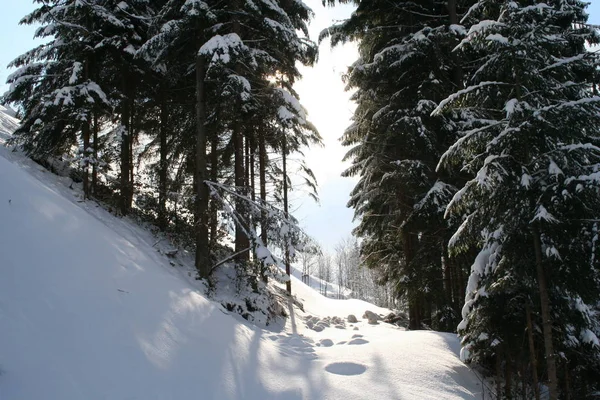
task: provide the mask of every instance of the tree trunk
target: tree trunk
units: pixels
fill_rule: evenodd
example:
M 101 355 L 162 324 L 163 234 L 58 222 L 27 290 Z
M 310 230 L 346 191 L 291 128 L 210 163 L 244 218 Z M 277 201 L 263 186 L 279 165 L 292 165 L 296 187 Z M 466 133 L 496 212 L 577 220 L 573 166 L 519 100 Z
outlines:
M 529 350 L 531 363 L 533 384 L 534 386 L 535 399 L 540 400 L 540 396 L 538 375 L 538 371 L 537 358 L 535 348 L 533 332 L 533 326 L 531 316 L 531 308 L 529 302 L 527 302 L 526 307 L 526 314 L 527 324 L 528 338 Z
M 411 281 L 407 290 L 408 303 L 409 307 L 409 330 L 417 330 L 421 328 L 420 308 L 421 306 L 417 289 Z M 406 275 L 411 276 L 412 274 L 412 269 L 411 264 L 413 256 L 412 240 L 412 236 L 409 232 L 403 231 L 402 234 L 402 239 L 405 263 L 405 271 Z
M 121 104 L 121 123 L 122 127 L 120 156 L 121 160 L 120 171 L 121 175 L 120 190 L 120 209 L 123 216 L 127 215 L 129 212 L 129 192 L 130 186 L 129 182 L 130 172 L 130 147 L 129 143 L 131 139 L 130 130 L 130 103 L 128 98 L 129 92 L 128 75 L 127 67 L 123 67 L 122 73 L 123 95 L 124 97 Z
M 446 301 L 448 305 L 454 305 L 454 302 L 452 290 L 452 286 L 451 267 L 449 259 L 447 242 L 444 238 L 441 248 L 442 255 L 443 271 L 444 292 Z
M 215 199 L 210 198 L 210 241 L 211 247 L 215 246 L 217 242 L 218 230 L 218 208 Z M 218 136 L 215 134 L 211 141 L 211 181 L 217 183 L 218 181 Z
M 232 135 L 234 146 L 234 169 L 236 192 L 242 196 L 247 195 L 245 182 L 244 157 L 244 138 L 242 132 L 242 123 L 241 104 L 238 98 L 235 111 L 237 115 L 235 118 Z M 235 252 L 239 254 L 237 258 L 238 261 L 244 263 L 249 260 L 249 251 L 243 251 L 250 247 L 249 240 L 245 232 L 244 226 L 240 222 L 235 225 Z M 235 203 L 236 211 L 239 216 L 247 216 L 248 212 L 244 208 L 244 202 L 238 197 Z M 233 32 L 242 38 L 240 22 L 236 15 L 233 21 Z M 238 62 L 235 69 L 237 75 L 242 75 L 242 70 L 241 66 Z M 233 9 L 239 9 L 239 0 L 235 0 Z
M 538 282 L 540 293 L 541 309 L 544 343 L 548 377 L 549 400 L 558 400 L 557 383 L 557 374 L 555 357 L 553 345 L 552 323 L 551 319 L 549 295 L 547 285 L 545 273 L 542 261 L 542 249 L 539 231 L 534 227 L 533 233 L 534 248 L 536 259 L 536 266 L 538 278 Z
M 463 72 L 459 57 L 457 56 L 455 52 L 451 52 L 451 58 L 454 64 L 453 73 L 453 80 L 457 90 L 463 88 Z M 449 17 L 450 24 L 455 25 L 459 24 L 459 20 L 457 8 L 457 0 L 448 0 L 447 6 Z
M 569 366 L 568 362 L 565 362 L 565 400 L 571 400 L 570 377 L 569 370 Z
M 166 91 L 163 87 L 161 91 L 160 118 L 160 128 L 159 130 L 160 140 L 159 182 L 159 192 L 158 221 L 159 229 L 164 232 L 168 226 L 168 221 L 166 208 L 167 196 L 168 161 L 167 158 L 168 153 L 167 148 L 168 111 L 166 97 Z
M 267 195 L 266 190 L 266 170 L 267 158 L 265 138 L 263 133 L 259 133 L 259 174 L 260 196 L 261 201 L 263 205 L 265 204 Z M 268 228 L 267 213 L 263 208 L 261 211 L 261 239 L 264 246 L 268 246 Z M 268 278 L 266 274 L 266 270 L 267 266 L 263 263 L 261 263 L 261 275 L 264 282 L 268 282 Z
M 82 156 L 84 161 L 83 164 L 83 185 L 84 199 L 89 199 L 90 195 L 89 174 L 89 160 L 90 152 L 89 154 L 90 143 L 91 121 L 89 113 L 83 125 L 82 133 L 83 139 L 83 151 Z M 90 79 L 89 66 L 89 59 L 86 59 L 84 63 L 84 79 L 86 82 Z
M 505 370 L 505 397 L 507 400 L 511 400 L 512 398 L 512 360 L 509 352 L 507 351 L 506 357 Z
M 245 188 L 244 155 L 244 151 L 243 136 L 241 132 L 241 121 L 236 121 L 233 132 L 234 150 L 234 168 L 236 191 L 240 197 L 247 194 Z M 243 250 L 249 248 L 249 241 L 246 235 L 244 227 L 241 222 L 236 224 L 235 229 L 235 252 L 240 253 L 236 260 L 242 262 L 246 262 L 249 258 L 249 252 Z M 237 215 L 243 216 L 247 215 L 244 205 L 244 201 L 237 197 L 235 203 Z
M 134 152 L 133 153 L 134 142 L 136 139 L 136 134 L 135 111 L 135 104 L 134 95 L 135 97 L 133 82 L 130 86 L 130 113 L 131 117 L 130 126 L 129 149 L 129 157 L 130 163 L 129 178 L 128 205 L 129 209 L 131 209 L 133 203 L 134 189 L 134 173 L 135 161 L 133 156 Z
M 287 139 L 284 132 L 283 139 L 282 147 L 283 177 L 283 191 L 284 211 L 286 219 L 289 219 L 288 189 L 287 172 Z M 289 239 L 289 235 L 286 234 L 284 241 L 284 246 L 286 273 L 290 279 L 286 283 L 287 292 L 291 295 L 291 268 L 290 264 Z
M 98 156 L 98 139 L 99 127 L 98 116 L 95 111 L 93 114 L 93 155 L 92 174 L 91 191 L 93 195 L 97 195 L 98 168 L 98 161 L 99 163 Z
M 206 122 L 206 104 L 205 81 L 206 70 L 205 65 L 205 60 L 203 56 L 198 55 L 196 61 L 196 172 L 195 177 L 196 191 L 196 250 L 195 265 L 200 278 L 208 278 L 210 271 L 209 247 L 207 218 L 208 216 L 208 188 L 205 183 L 207 176 L 206 172 L 207 158 L 206 153 L 207 145 Z
M 497 346 L 496 353 L 496 398 L 500 399 L 501 397 L 502 389 L 502 385 L 501 374 L 502 370 L 501 365 L 502 367 L 502 361 L 500 353 L 500 347 L 502 346 Z
M 249 185 L 251 193 L 251 198 L 253 202 L 256 200 L 256 196 L 255 173 L 255 164 L 256 160 L 255 159 L 255 142 L 254 137 L 250 138 L 250 183 Z
M 83 170 L 83 185 L 84 199 L 89 199 L 90 195 L 90 190 L 89 167 L 89 160 L 90 152 L 88 151 L 90 147 L 90 127 L 91 123 L 89 118 L 84 122 L 83 129 L 83 152 L 82 156 L 84 157 Z

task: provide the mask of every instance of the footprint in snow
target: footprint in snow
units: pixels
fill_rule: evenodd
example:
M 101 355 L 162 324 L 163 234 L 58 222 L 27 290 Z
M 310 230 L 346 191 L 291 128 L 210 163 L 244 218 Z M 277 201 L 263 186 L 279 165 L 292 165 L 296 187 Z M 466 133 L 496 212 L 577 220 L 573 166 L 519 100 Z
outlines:
M 361 364 L 350 362 L 339 362 L 335 363 L 331 363 L 324 368 L 328 372 L 333 374 L 350 376 L 353 375 L 359 375 L 365 372 L 367 368 L 366 366 Z
M 352 339 L 358 338 L 362 338 L 364 336 L 361 334 L 354 334 L 352 337 Z
M 369 343 L 370 342 L 366 340 L 361 338 L 355 338 L 357 339 L 353 339 L 348 342 L 348 345 L 360 345 Z

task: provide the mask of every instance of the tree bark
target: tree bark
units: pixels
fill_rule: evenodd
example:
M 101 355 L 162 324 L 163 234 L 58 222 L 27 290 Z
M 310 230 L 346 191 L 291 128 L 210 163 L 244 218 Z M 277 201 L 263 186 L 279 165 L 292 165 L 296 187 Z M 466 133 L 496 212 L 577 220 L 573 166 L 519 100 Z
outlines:
M 203 56 L 198 55 L 196 61 L 196 171 L 195 178 L 196 190 L 196 250 L 195 265 L 200 278 L 208 278 L 210 271 L 209 245 L 207 217 L 208 217 L 208 188 L 205 183 L 207 176 L 206 172 L 207 158 L 206 152 L 207 146 L 206 121 L 206 106 L 205 77 L 206 73 L 205 60 Z
M 210 241 L 211 247 L 215 246 L 217 242 L 218 230 L 218 208 L 215 199 L 211 198 L 209 199 L 210 213 Z M 218 181 L 218 136 L 215 134 L 211 141 L 211 181 L 217 183 Z
M 265 204 L 267 195 L 266 190 L 266 170 L 267 158 L 265 138 L 263 133 L 260 133 L 258 138 L 259 142 L 259 174 L 260 196 L 262 204 Z M 261 209 L 261 239 L 264 246 L 268 246 L 268 228 L 267 213 L 265 209 Z M 268 278 L 266 274 L 266 270 L 267 266 L 263 263 L 261 265 L 261 276 L 264 282 L 268 282 Z
M 289 219 L 288 189 L 287 172 L 287 142 L 286 137 L 284 132 L 283 139 L 282 147 L 283 177 L 283 191 L 284 211 L 286 219 Z M 288 275 L 289 279 L 286 283 L 286 288 L 287 292 L 291 295 L 291 268 L 290 264 L 289 239 L 287 233 L 284 239 L 284 246 L 286 274 Z
M 540 292 L 541 310 L 542 323 L 548 378 L 549 400 L 558 400 L 557 376 L 556 363 L 553 345 L 552 323 L 550 313 L 550 302 L 545 273 L 542 260 L 542 249 L 541 245 L 540 234 L 536 227 L 532 231 L 535 255 L 536 259 L 536 266 L 538 278 L 538 284 Z
M 82 156 L 84 157 L 83 170 L 83 185 L 84 199 L 89 199 L 90 197 L 89 160 L 90 154 L 88 150 L 90 147 L 90 127 L 91 123 L 89 118 L 84 122 L 83 129 L 83 152 Z
M 130 172 L 130 160 L 129 156 L 130 152 L 130 147 L 129 143 L 131 139 L 130 130 L 130 103 L 128 98 L 129 92 L 128 74 L 127 67 L 123 66 L 122 71 L 123 98 L 121 105 L 121 123 L 122 127 L 121 136 L 121 152 L 120 156 L 121 160 L 120 171 L 121 175 L 120 180 L 120 209 L 123 216 L 127 215 L 129 212 L 129 192 L 130 186 L 129 182 Z
M 130 159 L 129 168 L 129 179 L 128 204 L 129 209 L 131 209 L 133 202 L 133 198 L 135 190 L 134 185 L 134 175 L 135 161 L 133 156 L 134 152 L 133 150 L 136 137 L 136 128 L 137 126 L 135 122 L 136 111 L 135 104 L 135 87 L 133 82 L 129 85 L 130 112 L 130 116 L 131 120 L 130 123 L 129 150 L 129 161 Z
M 463 84 L 463 72 L 460 60 L 456 54 L 452 52 L 451 58 L 454 64 L 453 73 L 453 80 L 457 90 L 462 88 Z M 450 24 L 455 25 L 459 24 L 459 20 L 457 8 L 457 0 L 448 0 L 447 7 L 449 15 Z
M 507 400 L 511 400 L 512 398 L 512 361 L 510 353 L 509 353 L 507 349 L 506 353 L 505 374 L 505 397 Z
M 82 133 L 83 139 L 83 151 L 82 156 L 84 160 L 83 167 L 83 185 L 84 199 L 89 199 L 90 195 L 89 162 L 89 157 L 90 155 L 88 151 L 90 147 L 91 117 L 90 119 L 89 113 L 83 125 Z M 84 79 L 86 82 L 90 79 L 89 64 L 89 59 L 86 59 L 84 63 Z
M 166 209 L 167 195 L 168 162 L 167 157 L 168 153 L 167 144 L 168 108 L 167 110 L 166 91 L 164 87 L 160 91 L 161 98 L 160 109 L 160 127 L 159 132 L 160 138 L 160 142 L 159 181 L 159 191 L 158 224 L 161 231 L 166 231 L 168 224 L 167 213 Z
M 535 399 L 540 400 L 540 396 L 538 374 L 537 368 L 538 370 L 537 358 L 535 348 L 533 332 L 533 326 L 531 316 L 531 308 L 529 302 L 527 302 L 526 307 L 526 315 L 527 323 L 528 339 L 530 358 L 531 362 L 532 374 L 532 378 L 534 387 Z
M 92 172 L 91 191 L 93 195 L 97 195 L 98 167 L 98 139 L 99 127 L 98 116 L 95 111 L 93 114 L 93 157 Z
M 235 110 L 237 114 L 235 118 L 232 135 L 234 146 L 234 169 L 236 192 L 241 196 L 247 195 L 245 182 L 244 157 L 244 138 L 242 132 L 242 116 L 240 99 Z M 235 227 L 235 252 L 240 254 L 237 258 L 238 262 L 246 263 L 249 259 L 249 251 L 243 251 L 250 247 L 248 238 L 241 223 L 237 223 Z M 248 212 L 244 208 L 244 202 L 238 197 L 235 202 L 236 212 L 241 216 L 247 216 Z M 242 38 L 241 31 L 241 25 L 239 20 L 236 15 L 233 21 L 233 32 Z M 237 63 L 235 68 L 236 74 L 241 75 L 242 71 L 241 65 Z M 233 7 L 236 11 L 239 7 L 239 0 L 235 0 Z
M 407 292 L 409 311 L 409 330 L 417 330 L 421 328 L 420 308 L 421 306 L 418 291 L 412 282 L 410 283 Z M 413 256 L 412 235 L 406 231 L 402 231 L 402 239 L 405 263 L 405 272 L 408 276 L 412 275 L 412 269 L 411 264 Z

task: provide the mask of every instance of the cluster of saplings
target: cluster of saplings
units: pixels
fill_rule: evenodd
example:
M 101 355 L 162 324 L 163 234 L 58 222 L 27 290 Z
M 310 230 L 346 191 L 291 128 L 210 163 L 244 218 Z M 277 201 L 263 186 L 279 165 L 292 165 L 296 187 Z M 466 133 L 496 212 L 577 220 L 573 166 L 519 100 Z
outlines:
M 599 44 L 600 36 L 587 22 L 586 3 L 578 0 L 430 0 L 399 1 L 377 0 L 328 0 L 329 5 L 352 3 L 358 7 L 351 17 L 323 32 L 321 39 L 329 37 L 333 45 L 356 40 L 360 55 L 344 77 L 357 105 L 352 123 L 343 136 L 351 165 L 344 174 L 360 178 L 349 201 L 359 223 L 354 233 L 361 239 L 361 259 L 368 266 L 379 271 L 409 308 L 411 329 L 427 326 L 441 330 L 458 331 L 462 338 L 462 359 L 497 377 L 496 398 L 594 399 L 600 395 L 600 162 L 600 98 L 597 93 L 599 58 L 587 47 Z
M 18 105 L 23 121 L 11 140 L 38 160 L 66 161 L 77 166 L 85 197 L 100 200 L 122 215 L 134 213 L 154 223 L 161 230 L 180 239 L 196 249 L 196 262 L 199 278 L 208 278 L 221 263 L 235 259 L 242 269 L 249 268 L 256 281 L 267 280 L 272 265 L 290 260 L 305 240 L 287 209 L 290 174 L 299 170 L 312 194 L 316 184 L 313 174 L 304 164 L 301 157 L 288 158 L 307 146 L 321 143 L 320 135 L 308 120 L 292 86 L 300 76 L 298 65 L 314 63 L 318 47 L 307 38 L 307 24 L 313 12 L 300 1 L 100 0 L 35 0 L 40 5 L 20 23 L 39 25 L 36 36 L 45 42 L 14 60 L 10 66 L 18 68 L 8 79 L 11 88 L 1 101 Z M 231 231 L 234 240 L 226 241 Z

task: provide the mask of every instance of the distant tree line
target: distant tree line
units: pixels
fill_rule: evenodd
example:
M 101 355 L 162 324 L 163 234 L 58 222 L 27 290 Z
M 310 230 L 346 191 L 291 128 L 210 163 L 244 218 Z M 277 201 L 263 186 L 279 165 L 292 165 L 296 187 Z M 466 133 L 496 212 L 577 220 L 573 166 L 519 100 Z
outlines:
M 382 307 L 393 308 L 403 308 L 404 304 L 398 304 L 395 292 L 389 282 L 385 282 L 379 270 L 367 268 L 363 265 L 358 241 L 353 237 L 343 239 L 338 242 L 331 253 L 313 244 L 311 248 L 301 254 L 298 261 L 304 283 L 318 290 L 324 296 L 342 299 L 347 298 L 360 299 Z M 315 277 L 319 281 L 312 281 Z
M 324 4 L 350 3 L 358 7 L 351 17 L 322 32 L 321 39 L 329 38 L 333 46 L 349 41 L 358 42 L 359 56 L 344 77 L 357 105 L 352 122 L 343 137 L 351 164 L 344 175 L 359 177 L 349 202 L 359 223 L 354 232 L 360 239 L 362 263 L 382 274 L 395 290 L 396 297 L 407 303 L 412 330 L 428 326 L 439 330 L 456 331 L 462 336 L 462 359 L 497 377 L 497 398 L 580 399 L 597 397 L 600 389 L 600 278 L 600 98 L 597 91 L 599 58 L 585 47 L 600 43 L 600 35 L 587 23 L 586 3 L 578 0 L 429 0 L 403 1 L 373 0 L 326 0 Z

